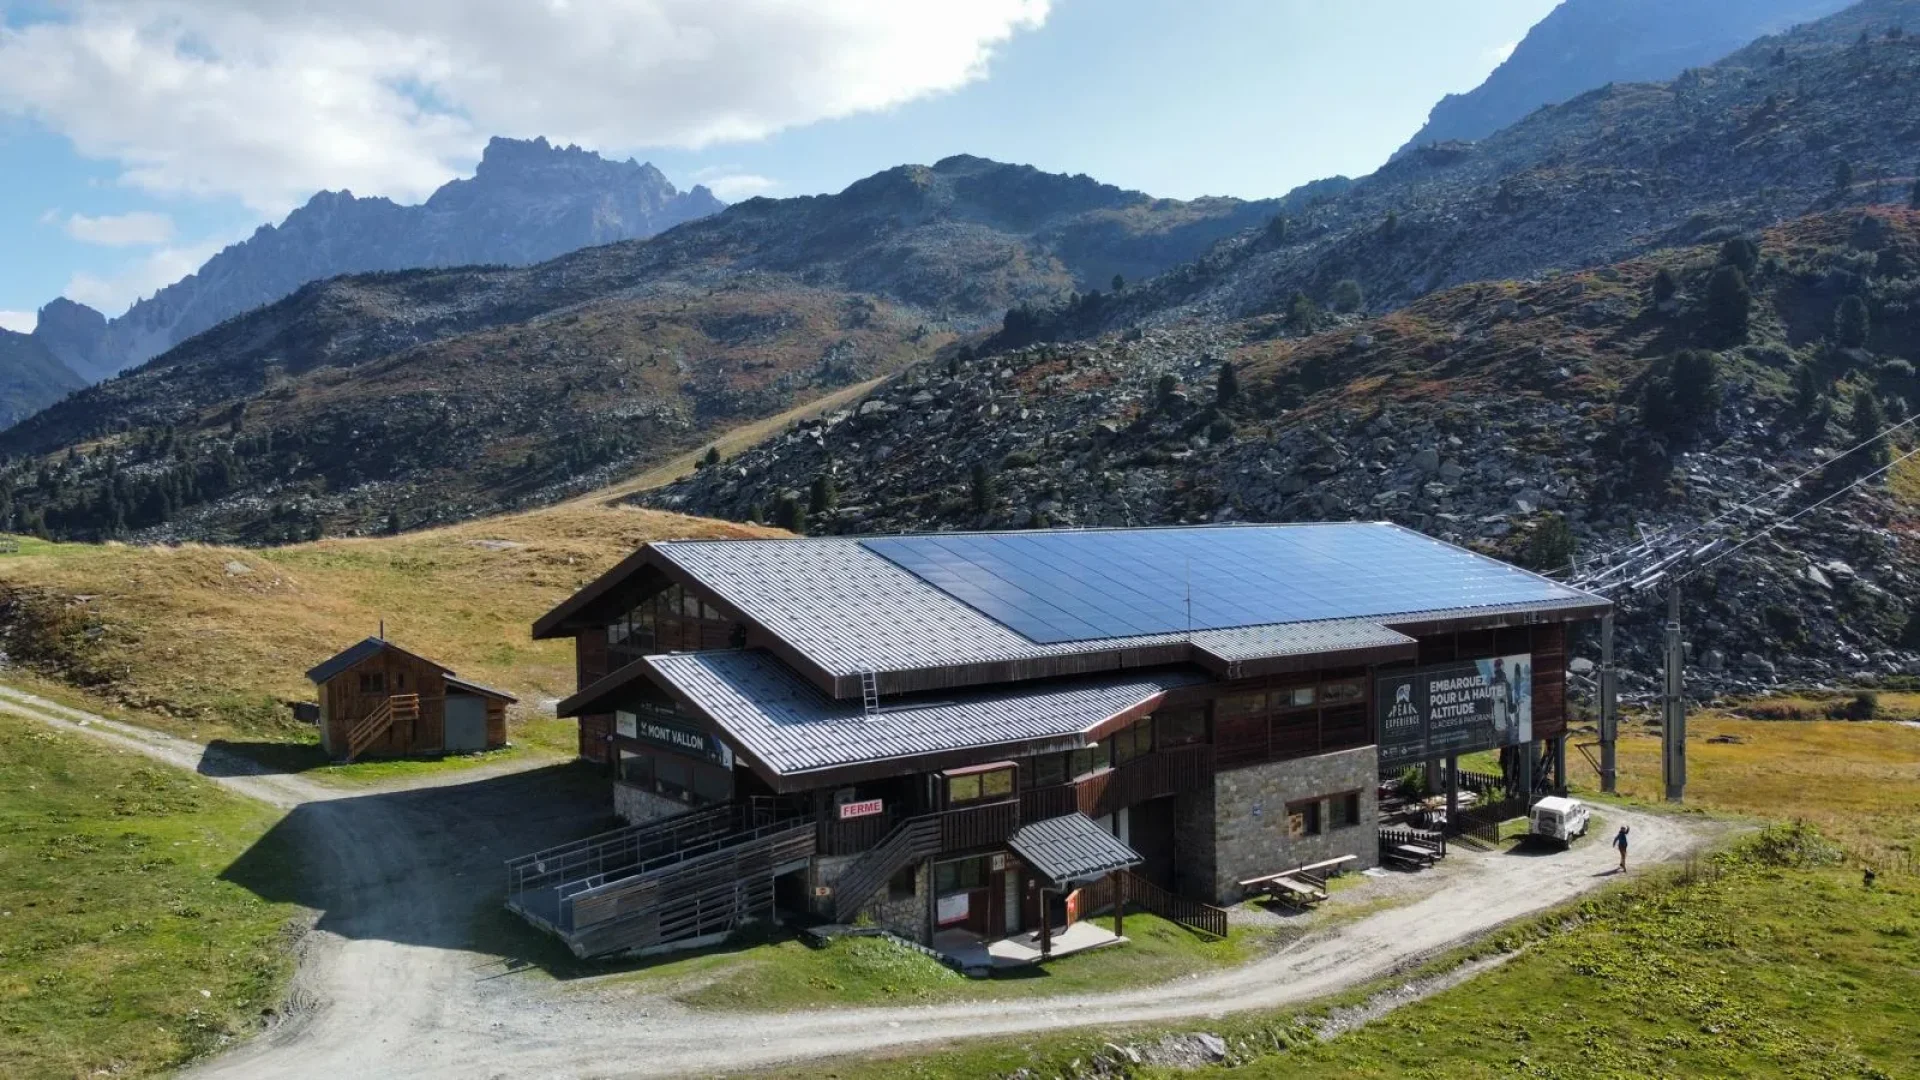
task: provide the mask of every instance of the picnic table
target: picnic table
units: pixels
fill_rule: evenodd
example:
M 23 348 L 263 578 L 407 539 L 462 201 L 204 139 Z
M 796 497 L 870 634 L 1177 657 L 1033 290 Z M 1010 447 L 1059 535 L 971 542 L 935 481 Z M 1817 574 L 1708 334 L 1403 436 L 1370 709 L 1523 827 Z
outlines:
M 1355 860 L 1355 856 L 1349 855 L 1284 871 L 1243 880 L 1237 883 L 1243 890 L 1264 894 L 1273 899 L 1290 906 L 1302 909 L 1313 907 L 1326 900 L 1329 894 L 1326 888 L 1326 879 L 1345 864 Z

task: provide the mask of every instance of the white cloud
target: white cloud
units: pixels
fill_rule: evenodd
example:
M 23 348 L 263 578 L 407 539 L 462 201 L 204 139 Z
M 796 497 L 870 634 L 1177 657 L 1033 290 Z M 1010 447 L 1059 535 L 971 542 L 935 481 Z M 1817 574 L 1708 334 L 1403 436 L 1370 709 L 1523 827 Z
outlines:
M 762 137 L 784 128 L 889 107 L 981 78 L 996 45 L 1045 21 L 1048 0 L 549 0 L 76 0 L 61 18 L 0 29 L 0 110 L 24 114 L 69 137 L 83 154 L 122 163 L 123 181 L 155 192 L 237 196 L 264 213 L 281 213 L 321 186 L 416 198 L 464 169 L 490 134 L 547 137 L 613 152 L 648 147 L 692 148 Z
M 70 236 L 83 242 L 108 246 L 147 246 L 167 243 L 174 237 L 174 222 L 168 214 L 136 210 L 125 214 L 93 217 L 77 213 L 70 215 L 62 225 Z
M 98 274 L 86 271 L 75 272 L 69 279 L 61 295 L 94 308 L 109 317 L 116 317 L 134 302 L 197 271 L 207 260 L 227 246 L 245 237 L 245 232 L 206 238 L 193 244 L 162 247 L 146 253 L 109 272 Z
M 734 202 L 771 192 L 779 187 L 779 181 L 765 176 L 740 171 L 736 166 L 705 167 L 693 175 L 692 182 L 706 185 L 716 197 L 727 202 Z
M 31 333 L 37 325 L 37 312 L 30 312 L 0 310 L 0 328 L 24 334 Z
M 1487 51 L 1487 58 L 1496 66 L 1502 64 L 1512 56 L 1520 43 L 1516 40 L 1495 47 Z

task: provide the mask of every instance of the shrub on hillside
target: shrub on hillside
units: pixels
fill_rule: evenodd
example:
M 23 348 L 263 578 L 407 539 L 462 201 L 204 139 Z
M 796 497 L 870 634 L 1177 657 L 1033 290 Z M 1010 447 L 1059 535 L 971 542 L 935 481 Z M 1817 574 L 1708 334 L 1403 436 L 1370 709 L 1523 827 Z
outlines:
M 1339 281 L 1334 287 L 1331 296 L 1331 305 L 1336 312 L 1346 314 L 1358 311 L 1365 305 L 1364 292 L 1357 280 L 1350 278 Z
M 1730 238 L 1722 245 L 1719 255 L 1719 263 L 1723 266 L 1731 266 L 1739 269 L 1742 275 L 1750 277 L 1758 265 L 1760 254 L 1759 246 L 1748 236 L 1741 234 Z
M 1748 332 L 1751 312 L 1752 296 L 1745 274 L 1736 265 L 1723 265 L 1714 271 L 1708 283 L 1705 307 L 1705 325 L 1711 339 L 1722 345 L 1734 344 L 1744 341 Z

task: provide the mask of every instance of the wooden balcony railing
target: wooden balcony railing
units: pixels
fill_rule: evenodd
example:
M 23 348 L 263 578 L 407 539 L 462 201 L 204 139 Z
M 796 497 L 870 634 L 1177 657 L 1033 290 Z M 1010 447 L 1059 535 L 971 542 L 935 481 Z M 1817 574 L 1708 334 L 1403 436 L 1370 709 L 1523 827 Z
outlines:
M 817 824 L 817 850 L 819 854 L 829 856 L 854 855 L 867 851 L 880 843 L 899 822 L 899 815 L 891 812 L 844 820 L 834 818 L 835 808 L 828 807 Z
M 1020 826 L 1020 803 L 1016 798 L 1002 801 L 953 809 L 941 813 L 941 850 L 945 852 L 1001 844 L 1009 840 Z
M 1108 770 L 1065 784 L 1027 790 L 1021 794 L 1021 821 L 1030 822 L 1077 812 L 1096 818 L 1150 799 L 1197 790 L 1209 783 L 1213 772 L 1212 746 L 1200 744 L 1152 752 Z

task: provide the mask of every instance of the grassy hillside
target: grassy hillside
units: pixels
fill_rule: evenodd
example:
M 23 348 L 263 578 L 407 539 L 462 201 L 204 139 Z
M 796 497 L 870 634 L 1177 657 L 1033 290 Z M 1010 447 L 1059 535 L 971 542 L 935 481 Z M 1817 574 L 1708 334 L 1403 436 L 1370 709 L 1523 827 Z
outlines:
M 295 908 L 267 902 L 217 876 L 265 836 L 279 812 L 157 763 L 0 715 L 0 1075 L 15 1079 L 150 1075 L 204 1053 L 257 1026 L 278 1002 L 294 959 L 282 946 Z M 295 863 L 272 850 L 255 850 L 250 858 L 295 873 Z
M 837 1080 L 949 1080 L 1006 1075 L 1159 1078 L 1193 1075 L 1171 1061 L 1196 1062 L 1188 1035 L 1197 1030 L 1221 1035 L 1231 1050 L 1227 1066 L 1204 1076 L 1371 1078 L 1637 1078 L 1651 1076 L 1853 1077 L 1879 1079 L 1910 1076 L 1920 1044 L 1920 876 L 1887 872 L 1867 888 L 1852 850 L 1913 844 L 1920 827 L 1920 729 L 1896 723 L 1766 722 L 1705 713 L 1691 724 L 1689 808 L 1767 819 L 1816 821 L 1820 826 L 1780 825 L 1719 855 L 1682 868 L 1631 874 L 1621 886 L 1382 984 L 1300 1010 L 1220 1018 L 1192 1026 L 1078 1033 L 968 1044 L 914 1057 L 830 1064 L 816 1073 Z M 1471 958 L 1502 959 L 1498 968 L 1379 1017 L 1376 1009 L 1410 984 Z M 1631 795 L 1652 793 L 1659 783 L 1658 738 L 1637 730 L 1621 743 L 1622 790 Z M 1147 1064 L 1117 1065 L 1115 1045 L 1132 1048 Z M 1575 781 L 1591 781 L 1592 772 L 1576 762 Z
M 574 690 L 573 651 L 567 642 L 530 642 L 529 625 L 539 615 L 646 540 L 674 537 L 746 536 L 764 531 L 652 511 L 574 505 L 391 537 L 329 540 L 267 549 L 60 544 L 25 540 L 18 554 L 0 555 L 0 632 L 10 657 L 34 674 L 81 690 L 92 703 L 112 703 L 139 711 L 140 718 L 198 738 L 311 739 L 311 729 L 293 724 L 283 703 L 314 697 L 303 671 L 343 647 L 385 628 L 390 638 L 479 681 L 507 689 L 522 698 L 515 720 Z

